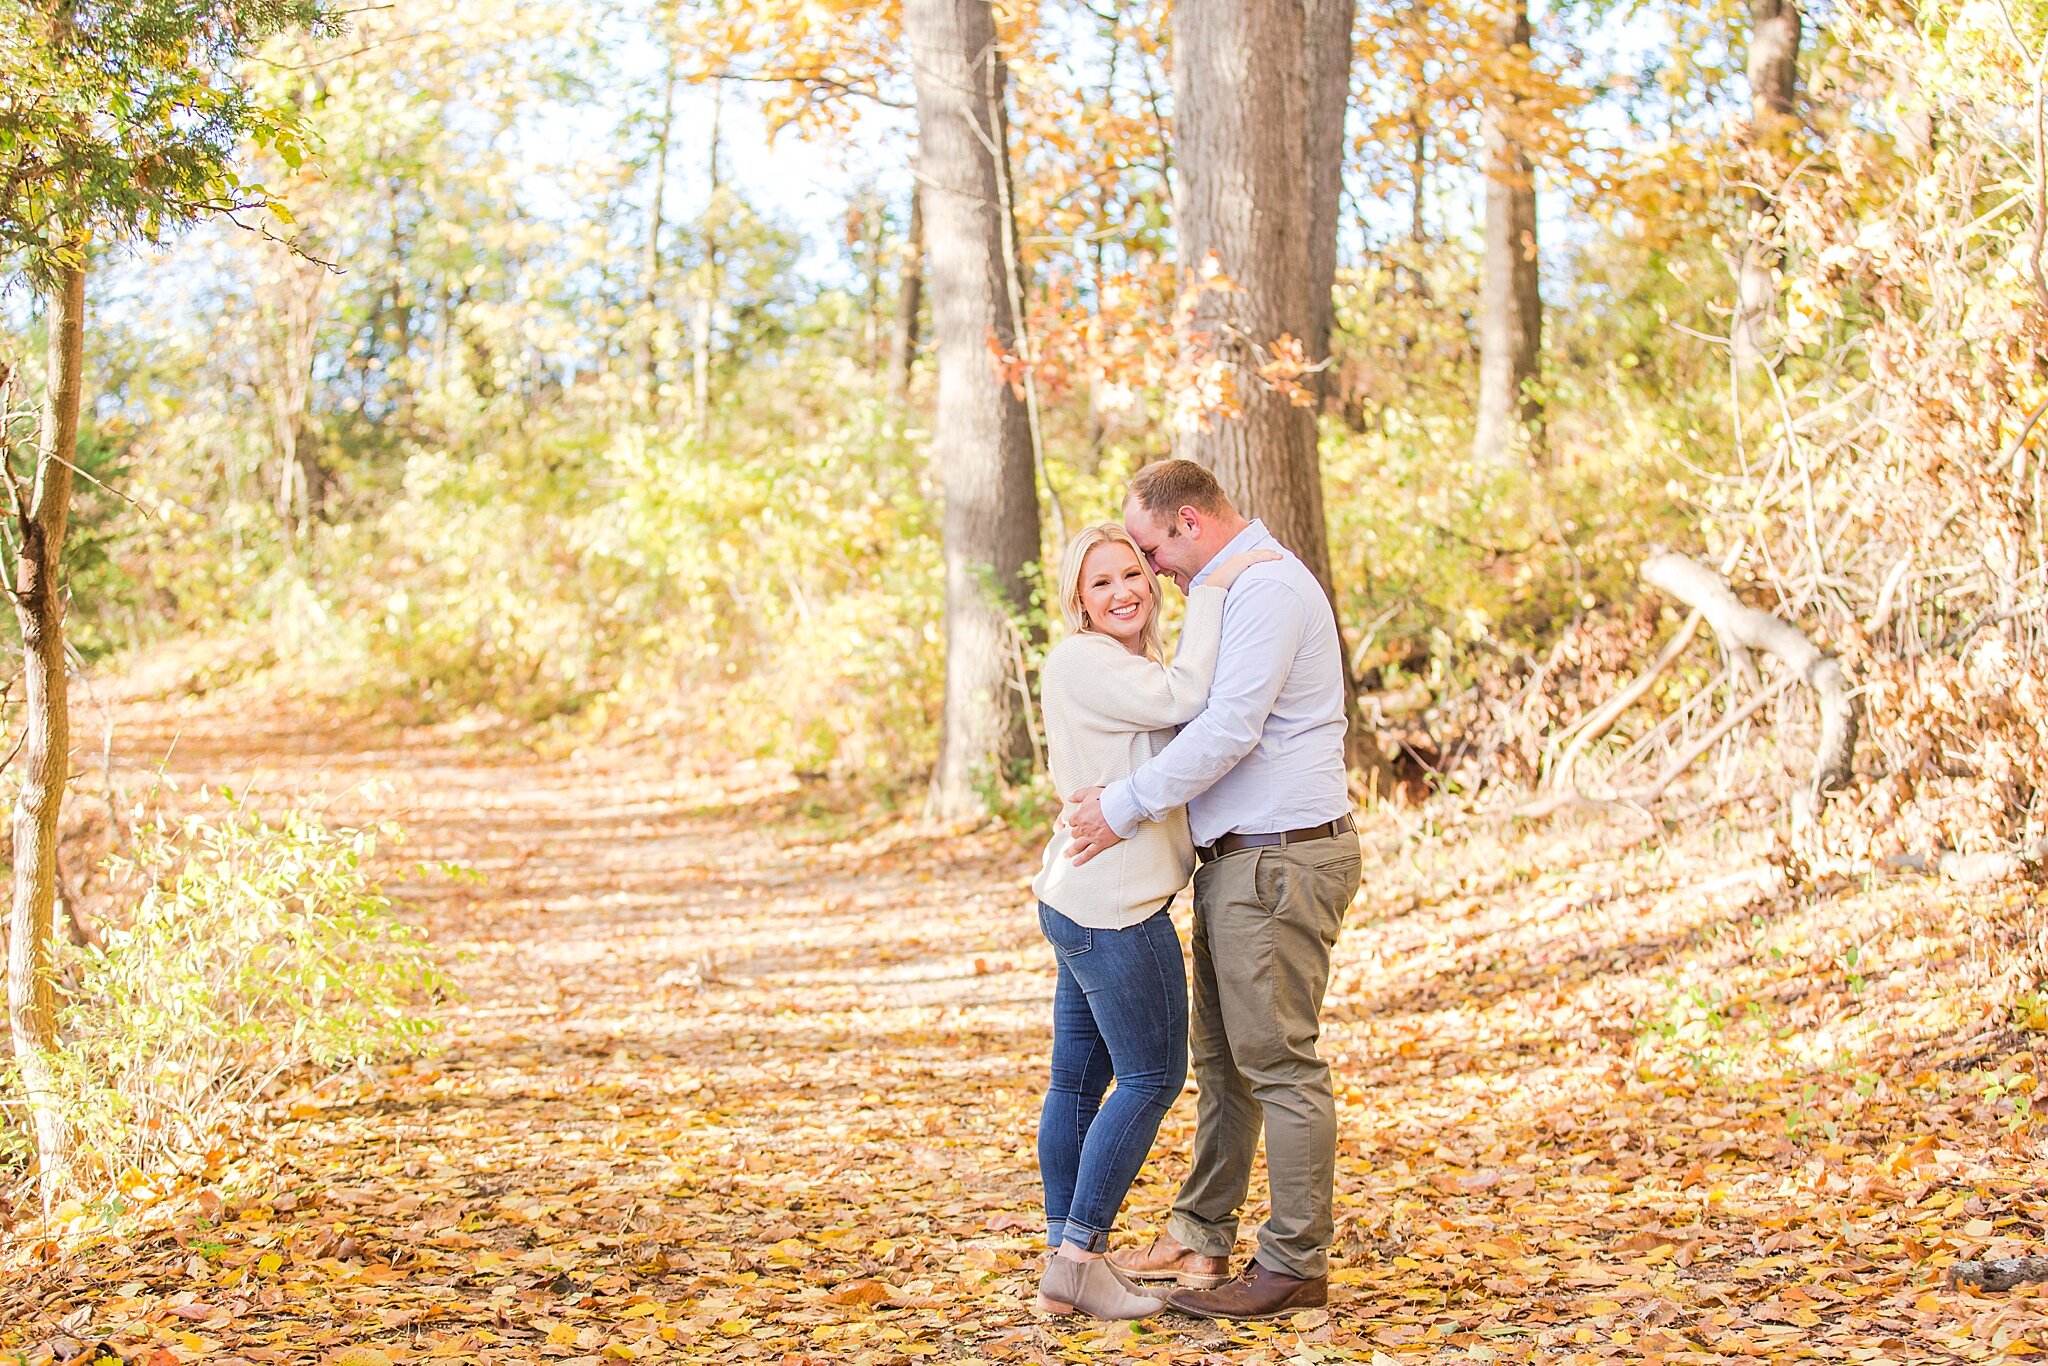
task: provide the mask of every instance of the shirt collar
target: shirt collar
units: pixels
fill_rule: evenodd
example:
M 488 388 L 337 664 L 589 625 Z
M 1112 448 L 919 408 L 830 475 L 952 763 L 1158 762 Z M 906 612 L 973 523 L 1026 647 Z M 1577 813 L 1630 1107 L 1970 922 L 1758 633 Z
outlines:
M 1190 588 L 1201 586 L 1221 564 L 1237 554 L 1257 547 L 1271 538 L 1261 519 L 1254 518 L 1195 575 L 1190 582 Z

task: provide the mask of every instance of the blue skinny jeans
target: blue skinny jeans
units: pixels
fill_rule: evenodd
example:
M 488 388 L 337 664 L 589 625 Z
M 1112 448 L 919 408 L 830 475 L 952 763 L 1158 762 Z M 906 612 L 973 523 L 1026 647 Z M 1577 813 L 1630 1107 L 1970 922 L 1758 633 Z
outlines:
M 1046 1203 L 1048 1247 L 1068 1242 L 1090 1251 L 1104 1251 L 1121 1204 L 1151 1148 L 1159 1125 L 1187 1076 L 1188 990 L 1179 939 L 1165 907 L 1137 925 L 1116 931 L 1083 927 L 1041 902 L 1040 925 L 1058 960 L 1051 1070 L 1038 1137 L 1038 1156 Z

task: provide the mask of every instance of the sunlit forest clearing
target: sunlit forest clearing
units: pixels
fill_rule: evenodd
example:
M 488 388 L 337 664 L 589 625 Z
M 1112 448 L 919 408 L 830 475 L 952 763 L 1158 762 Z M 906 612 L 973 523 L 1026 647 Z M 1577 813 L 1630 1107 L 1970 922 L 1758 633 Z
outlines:
M 24 2 L 0 13 L 0 566 L 13 607 L 4 693 L 10 1048 L 0 1079 L 0 1355 L 42 1362 L 1180 1362 L 2007 1361 L 2048 1351 L 2048 1217 L 2033 1109 L 2048 1027 L 2048 532 L 2048 3 L 1532 7 L 1521 0 L 596 0 Z M 1338 1128 L 1327 1302 L 1260 1319 L 1048 1317 L 1039 1128 L 1058 974 L 1031 888 L 1060 806 L 1040 671 L 1064 626 L 1057 566 L 1074 532 L 1123 517 L 1133 475 L 1170 456 L 1198 461 L 1312 573 L 1335 619 L 1362 882 L 1331 955 L 1319 1022 Z M 1122 1207 L 1115 1246 L 1151 1239 L 1189 1172 L 1200 1085 L 1188 1083 Z M 1260 1163 L 1237 1257 L 1271 1209 Z

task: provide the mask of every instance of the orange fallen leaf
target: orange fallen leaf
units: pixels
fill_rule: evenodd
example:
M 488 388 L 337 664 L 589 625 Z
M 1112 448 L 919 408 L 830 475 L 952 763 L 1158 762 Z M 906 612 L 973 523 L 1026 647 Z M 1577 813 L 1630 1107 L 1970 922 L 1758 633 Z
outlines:
M 870 1306 L 888 1300 L 893 1292 L 889 1286 L 875 1279 L 860 1279 L 848 1283 L 834 1290 L 827 1298 L 835 1304 L 853 1306 Z

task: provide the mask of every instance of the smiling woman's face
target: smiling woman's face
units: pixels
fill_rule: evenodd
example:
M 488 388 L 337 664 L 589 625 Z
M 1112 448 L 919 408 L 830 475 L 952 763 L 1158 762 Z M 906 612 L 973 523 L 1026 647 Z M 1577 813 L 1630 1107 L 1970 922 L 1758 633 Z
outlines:
M 1154 606 L 1151 583 L 1132 548 L 1120 541 L 1104 541 L 1089 550 L 1083 561 L 1080 579 L 1080 600 L 1088 627 L 1119 641 L 1135 653 L 1143 653 L 1143 633 Z

